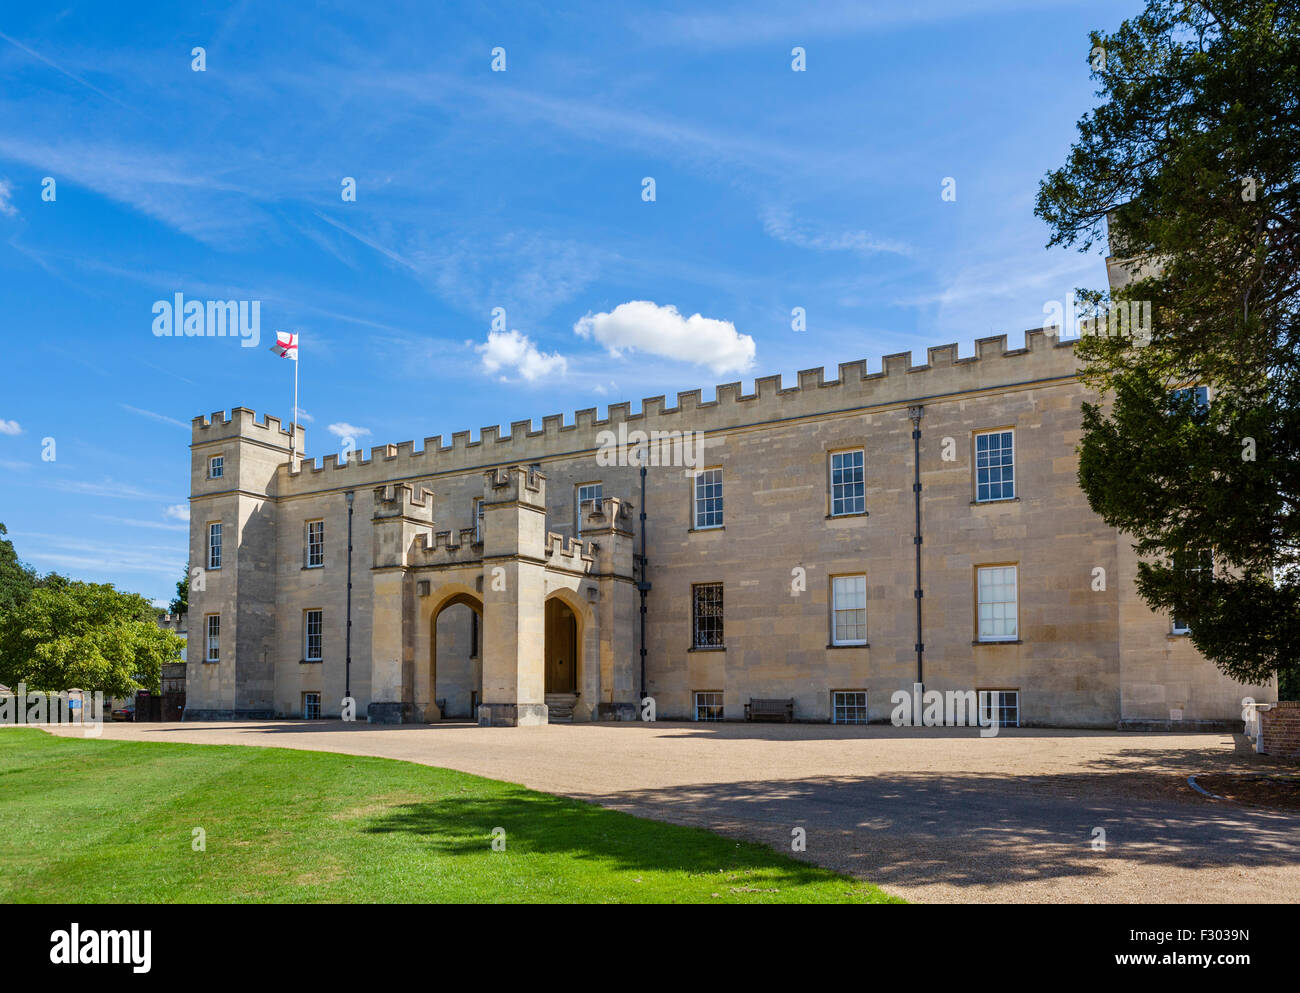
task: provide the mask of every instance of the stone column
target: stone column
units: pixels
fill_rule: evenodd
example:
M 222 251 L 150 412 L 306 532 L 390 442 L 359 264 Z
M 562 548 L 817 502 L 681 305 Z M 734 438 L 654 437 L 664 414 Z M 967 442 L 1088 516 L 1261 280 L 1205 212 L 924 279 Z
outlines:
M 478 713 L 480 726 L 522 726 L 548 723 L 548 711 L 545 703 L 544 622 L 546 535 L 545 477 L 535 470 L 514 466 L 485 473 L 484 502 L 484 525 L 482 653 L 483 702 Z
M 639 601 L 633 569 L 634 539 L 631 500 L 607 497 L 586 509 L 582 522 L 582 537 L 594 559 L 591 574 L 598 587 L 598 599 L 594 607 L 598 619 L 599 639 L 600 699 L 596 708 L 596 718 L 603 720 L 637 720 L 640 671 L 639 642 Z M 586 664 L 598 664 L 595 658 L 585 658 Z
M 371 701 L 366 712 L 370 723 L 397 723 L 412 722 L 417 719 L 414 707 L 414 652 L 416 617 L 414 582 L 409 570 L 409 556 L 417 535 L 432 529 L 432 502 L 426 489 L 415 490 L 406 484 L 398 486 L 382 486 L 375 489 L 373 525 L 371 683 Z

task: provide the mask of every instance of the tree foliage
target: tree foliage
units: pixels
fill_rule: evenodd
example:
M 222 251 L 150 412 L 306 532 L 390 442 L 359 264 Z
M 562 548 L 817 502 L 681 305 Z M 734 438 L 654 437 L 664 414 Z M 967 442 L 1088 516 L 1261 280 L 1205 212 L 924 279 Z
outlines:
M 1300 25 L 1295 4 L 1254 1 L 1190 3 L 1153 0 L 1111 34 L 1093 32 L 1090 55 L 1103 102 L 1078 123 L 1078 137 L 1065 166 L 1048 174 L 1040 186 L 1036 211 L 1052 228 L 1051 242 L 1088 250 L 1108 227 L 1111 249 L 1132 276 L 1112 291 L 1081 290 L 1086 301 L 1103 309 L 1116 302 L 1150 301 L 1152 325 L 1148 344 L 1124 336 L 1086 335 L 1076 347 L 1084 361 L 1084 378 L 1107 398 L 1101 405 L 1085 405 L 1079 478 L 1092 506 L 1106 521 L 1133 536 L 1141 554 L 1137 588 L 1149 604 L 1188 620 L 1196 647 L 1233 678 L 1254 683 L 1279 673 L 1285 685 L 1300 673 L 1300 429 L 1300 351 L 1297 347 L 1297 291 L 1300 287 Z M 1208 409 L 1177 389 L 1191 384 L 1209 388 Z M 1209 553 L 1213 570 L 1194 568 Z
M 27 600 L 38 581 L 36 572 L 21 562 L 11 541 L 4 537 L 8 533 L 5 525 L 0 522 L 0 617 Z

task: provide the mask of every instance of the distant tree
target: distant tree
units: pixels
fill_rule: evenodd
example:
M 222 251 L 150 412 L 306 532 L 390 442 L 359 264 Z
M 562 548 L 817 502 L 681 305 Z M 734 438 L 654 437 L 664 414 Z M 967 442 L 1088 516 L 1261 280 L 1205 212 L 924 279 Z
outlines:
M 172 614 L 188 614 L 188 600 L 190 576 L 190 571 L 187 564 L 184 576 L 176 585 L 177 596 L 170 603 L 168 612 Z
M 38 582 L 37 574 L 33 569 L 21 563 L 12 542 L 3 536 L 8 534 L 4 524 L 0 522 L 0 616 L 7 614 L 20 604 L 25 602 Z
M 1277 674 L 1285 697 L 1300 680 L 1300 246 L 1300 17 L 1296 4 L 1251 0 L 1200 2 L 1149 0 L 1144 10 L 1111 33 L 1093 32 L 1089 54 L 1102 103 L 1078 121 L 1078 138 L 1064 166 L 1048 174 L 1040 186 L 1036 211 L 1053 229 L 1050 243 L 1090 248 L 1108 227 L 1112 253 L 1125 261 L 1134 278 L 1111 293 L 1082 290 L 1085 301 L 1108 312 L 1114 304 L 1149 303 L 1150 335 L 1085 335 L 1078 344 L 1083 376 L 1106 400 L 1084 406 L 1079 478 L 1091 506 L 1107 523 L 1132 536 L 1141 558 L 1136 586 L 1147 603 L 1188 623 L 1193 644 L 1225 673 L 1243 682 L 1263 682 Z M 1209 404 L 1185 387 L 1208 387 Z
M 110 585 L 85 583 L 54 576 L 54 582 L 36 587 L 25 602 L 0 617 L 0 683 L 14 686 L 23 681 L 32 690 L 57 691 L 75 688 L 102 692 L 107 696 L 125 696 L 138 688 L 158 690 L 162 664 L 179 659 L 184 642 L 178 635 L 157 628 L 154 608 L 143 596 L 120 592 Z

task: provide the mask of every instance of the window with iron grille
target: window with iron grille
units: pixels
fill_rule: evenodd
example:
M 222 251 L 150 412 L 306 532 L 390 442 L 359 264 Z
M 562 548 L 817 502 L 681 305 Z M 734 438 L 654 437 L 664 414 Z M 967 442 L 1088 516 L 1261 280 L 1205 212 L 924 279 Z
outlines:
M 723 693 L 719 691 L 697 691 L 694 695 L 695 704 L 694 711 L 696 721 L 720 721 L 724 720 L 723 711 Z
M 832 718 L 834 724 L 864 724 L 868 723 L 866 691 L 836 691 L 832 695 L 833 699 Z
M 324 520 L 306 522 L 307 534 L 306 538 L 307 544 L 307 568 L 324 567 Z
M 602 499 L 602 484 L 598 482 L 577 486 L 577 500 L 578 504 L 576 533 L 580 535 L 582 518 L 584 510 L 594 505 L 594 502 Z
M 323 643 L 323 611 L 318 609 L 305 611 L 305 661 L 321 661 L 323 657 L 322 653 Z
M 1014 468 L 1014 431 L 1008 430 L 976 434 L 976 502 L 1010 499 L 1015 497 Z
M 832 583 L 832 600 L 833 620 L 832 643 L 836 645 L 866 644 L 866 614 L 865 575 L 833 576 Z
M 699 529 L 722 527 L 724 522 L 723 507 L 723 471 L 720 467 L 699 471 L 695 476 L 694 493 L 694 528 Z
M 1016 566 L 999 566 L 977 568 L 977 581 L 978 641 L 999 641 L 1016 640 L 1018 635 L 1017 570 Z
M 222 526 L 221 522 L 209 523 L 208 556 L 208 569 L 221 569 L 222 561 Z
M 692 645 L 696 648 L 714 648 L 723 646 L 723 583 L 699 584 L 692 587 L 693 597 L 693 636 Z
M 987 727 L 994 723 L 1001 727 L 1019 727 L 1018 691 L 1008 690 L 979 690 L 980 723 Z
M 305 692 L 303 695 L 303 719 L 308 720 L 317 720 L 321 718 L 321 700 L 319 692 Z
M 220 658 L 220 616 L 216 614 L 207 615 L 206 646 L 206 662 L 218 662 Z
M 1193 553 L 1174 553 L 1172 560 L 1173 568 L 1180 573 L 1194 580 L 1200 575 L 1213 576 L 1213 564 L 1212 553 L 1206 550 Z M 1188 621 L 1179 617 L 1175 614 L 1172 621 L 1172 633 L 1177 634 L 1190 634 L 1190 625 Z
M 831 485 L 832 489 L 831 512 L 833 516 L 865 513 L 864 468 L 864 450 L 860 450 L 831 453 Z
M 209 460 L 209 479 L 216 479 L 222 478 L 224 474 L 224 456 L 212 456 Z

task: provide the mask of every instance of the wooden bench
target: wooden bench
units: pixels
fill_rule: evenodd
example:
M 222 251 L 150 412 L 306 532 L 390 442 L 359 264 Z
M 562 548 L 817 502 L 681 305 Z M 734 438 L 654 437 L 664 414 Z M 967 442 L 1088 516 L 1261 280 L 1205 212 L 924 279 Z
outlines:
M 771 720 L 781 720 L 787 723 L 792 722 L 794 702 L 793 698 L 784 699 L 774 698 L 752 698 L 745 706 L 745 717 L 747 721 Z

